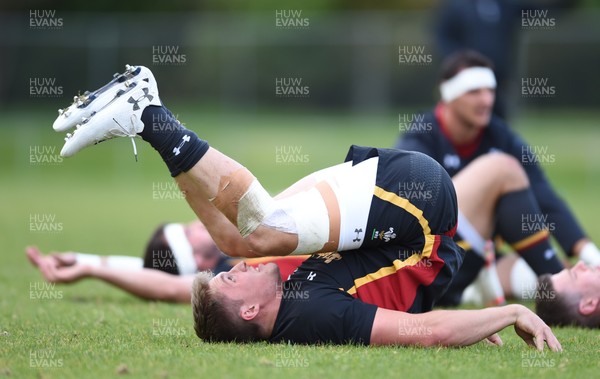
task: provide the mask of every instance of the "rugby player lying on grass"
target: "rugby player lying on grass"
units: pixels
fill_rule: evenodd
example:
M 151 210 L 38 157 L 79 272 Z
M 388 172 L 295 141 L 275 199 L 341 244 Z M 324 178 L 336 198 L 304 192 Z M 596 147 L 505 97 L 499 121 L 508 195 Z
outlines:
M 128 272 L 144 268 L 161 270 L 168 273 L 186 275 L 205 270 L 211 270 L 216 274 L 230 269 L 236 263 L 220 252 L 203 224 L 197 220 L 188 224 L 173 223 L 159 226 L 152 234 L 146 246 L 143 258 L 125 256 L 104 256 L 76 253 L 54 253 L 44 257 L 34 248 L 28 248 L 29 260 L 38 267 L 47 280 L 60 283 L 71 282 L 82 277 L 98 278 L 141 297 L 149 299 L 172 301 L 189 301 L 189 294 L 191 290 L 191 281 L 187 279 L 165 278 L 164 280 L 177 283 L 167 287 L 148 282 L 145 286 L 138 281 L 133 280 L 138 274 Z M 496 168 L 499 157 L 488 156 L 480 158 L 478 164 L 473 164 L 452 179 L 459 202 L 463 204 L 463 216 L 477 215 L 472 226 L 478 233 L 483 233 L 486 225 L 490 224 L 493 217 L 492 205 L 497 198 L 509 193 L 527 188 L 527 181 L 525 175 L 507 165 Z M 303 259 L 286 259 L 273 260 L 279 267 L 284 279 L 298 266 Z M 479 296 L 481 304 L 499 298 L 483 284 L 471 291 Z M 511 279 L 519 283 L 525 278 L 532 276 L 535 288 L 535 275 L 532 271 L 529 276 L 511 275 Z M 416 197 L 417 193 L 406 191 L 402 194 L 407 198 Z M 482 272 L 475 284 L 480 284 L 484 277 Z M 458 225 L 458 232 L 464 229 L 466 222 Z M 159 274 L 139 274 L 145 277 Z M 430 196 L 428 192 L 422 191 L 424 195 Z M 258 264 L 254 260 L 249 264 Z M 469 235 L 463 231 L 462 235 Z M 99 266 L 103 268 L 93 269 Z
M 133 273 L 129 271 L 143 268 L 160 270 L 171 274 L 186 275 L 209 269 L 216 274 L 229 269 L 238 262 L 226 256 L 219 251 L 203 224 L 197 220 L 186 224 L 171 223 L 159 226 L 152 234 L 146 246 L 143 258 L 124 256 L 102 256 L 69 252 L 65 253 L 52 253 L 44 258 L 36 248 L 27 248 L 28 259 L 39 269 L 47 281 L 58 283 L 70 283 L 83 277 L 100 279 L 140 297 L 153 300 L 189 302 L 192 282 L 189 278 L 175 278 L 153 273 Z M 452 178 L 459 204 L 463 204 L 463 215 L 474 220 L 471 226 L 476 233 L 483 234 L 493 217 L 493 206 L 497 198 L 514 191 L 519 191 L 527 188 L 527 180 L 522 170 L 517 170 L 510 165 L 497 166 L 502 156 L 486 155 Z M 506 295 L 523 299 L 534 299 L 537 277 L 522 258 L 516 260 L 512 257 L 503 257 L 498 264 L 499 280 Z M 488 267 L 480 273 L 473 285 L 469 286 L 463 297 L 463 301 L 480 305 L 499 300 L 494 286 L 489 286 L 493 267 Z M 305 258 L 297 257 L 270 258 L 278 266 L 284 281 Z M 458 225 L 458 232 L 468 236 L 464 221 Z M 406 198 L 416 197 L 417 192 L 404 191 Z M 257 259 L 250 259 L 250 265 L 258 265 Z M 162 282 L 173 283 L 166 287 Z
M 43 255 L 36 246 L 28 246 L 25 250 L 28 259 L 32 265 L 38 269 L 47 282 L 65 284 L 74 283 L 85 278 L 97 279 L 110 284 L 142 299 L 174 302 L 189 303 L 191 299 L 191 291 L 194 274 L 202 269 L 217 273 L 231 269 L 233 265 L 238 263 L 241 259 L 231 259 L 219 260 L 217 265 L 213 267 L 206 261 L 203 268 L 199 268 L 190 273 L 181 272 L 177 265 L 176 260 L 171 258 L 156 258 L 151 260 L 160 262 L 156 268 L 143 266 L 142 258 L 126 256 L 101 256 L 68 252 Z M 245 260 L 249 265 L 254 266 L 262 263 L 273 262 L 279 267 L 283 280 L 287 278 L 307 256 L 290 256 L 286 257 L 275 257 L 253 258 Z
M 453 185 L 445 170 L 432 159 L 420 153 L 352 146 L 344 163 L 312 174 L 293 185 L 274 200 L 246 168 L 216 150 L 178 123 L 160 101 L 154 76 L 147 68 L 133 66 L 97 92 L 85 95 L 60 114 L 54 125 L 54 130 L 61 131 L 76 126 L 77 130 L 67 136 L 61 155 L 68 157 L 87 146 L 118 136 L 141 137 L 158 151 L 192 208 L 207 228 L 220 250 L 231 256 L 251 257 L 273 255 L 312 254 L 287 281 L 282 282 L 276 265 L 268 263 L 251 269 L 244 261 L 216 276 L 200 272 L 194 282 L 192 300 L 195 328 L 199 337 L 211 341 L 290 341 L 300 343 L 343 343 L 462 346 L 485 340 L 501 345 L 497 332 L 510 325 L 529 344 L 541 350 L 546 343 L 553 351 L 561 350 L 560 344 L 547 325 L 525 306 L 515 305 L 480 310 L 430 311 L 436 300 L 442 295 L 462 263 L 464 252 L 452 239 L 457 227 L 457 203 Z M 400 185 L 416 183 L 429 195 L 411 201 L 396 194 Z M 171 119 L 169 128 L 153 128 L 153 120 Z

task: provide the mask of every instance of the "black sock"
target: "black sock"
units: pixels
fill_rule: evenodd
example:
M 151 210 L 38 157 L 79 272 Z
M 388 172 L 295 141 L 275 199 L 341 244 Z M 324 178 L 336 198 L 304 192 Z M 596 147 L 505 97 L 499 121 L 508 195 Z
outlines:
M 538 276 L 547 273 L 553 274 L 561 271 L 563 267 L 549 241 L 549 228 L 534 196 L 530 189 L 527 189 L 508 193 L 500 198 L 496 206 L 496 223 L 497 231 L 510 246 L 521 255 Z
M 156 150 L 157 150 L 166 164 L 170 172 L 172 177 L 176 176 L 191 169 L 202 157 L 208 150 L 209 146 L 207 142 L 201 139 L 193 132 L 187 129 L 179 123 L 170 111 L 165 106 L 148 106 L 142 114 L 141 120 L 144 124 L 144 129 L 139 135 L 146 141 Z

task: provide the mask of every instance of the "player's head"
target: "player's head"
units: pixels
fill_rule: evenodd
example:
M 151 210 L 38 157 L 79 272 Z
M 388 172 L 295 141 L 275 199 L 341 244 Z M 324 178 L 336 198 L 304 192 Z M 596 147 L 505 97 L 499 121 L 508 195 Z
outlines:
M 590 268 L 582 262 L 578 262 L 574 267 L 565 269 L 554 275 L 547 274 L 540 277 L 535 298 L 537 314 L 549 325 L 573 325 L 591 328 L 600 328 L 600 270 L 596 268 Z
M 449 56 L 442 63 L 440 89 L 442 101 L 457 118 L 466 125 L 472 127 L 484 127 L 489 124 L 495 99 L 496 80 L 493 71 L 493 63 L 487 58 L 474 50 L 461 50 Z
M 264 323 L 278 309 L 280 298 L 277 294 L 281 289 L 281 280 L 278 266 L 273 263 L 251 267 L 242 261 L 227 272 L 222 272 L 215 276 L 209 273 L 203 272 L 198 274 L 194 281 L 192 289 L 192 305 L 195 331 L 199 338 L 212 342 L 229 341 L 234 341 L 244 342 L 264 339 L 268 337 Z
M 144 267 L 156 269 L 175 275 L 193 274 L 198 271 L 214 269 L 223 255 L 216 246 L 205 227 L 202 223 L 196 221 L 189 224 L 162 224 L 153 233 L 146 247 L 144 257 Z

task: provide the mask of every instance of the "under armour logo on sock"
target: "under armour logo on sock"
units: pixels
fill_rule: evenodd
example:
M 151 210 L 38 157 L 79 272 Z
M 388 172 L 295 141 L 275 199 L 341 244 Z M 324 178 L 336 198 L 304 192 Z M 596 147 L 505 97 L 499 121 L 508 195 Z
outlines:
M 138 104 L 142 99 L 146 98 L 150 101 L 154 100 L 153 99 L 153 96 L 148 94 L 149 90 L 148 88 L 143 88 L 144 95 L 143 95 L 137 99 L 137 100 L 132 97 L 131 96 L 128 100 L 128 103 L 133 103 L 133 110 L 135 111 L 140 109 L 139 105 Z
M 362 241 L 361 240 L 359 237 L 361 232 L 362 233 L 363 232 L 362 228 L 358 229 L 357 227 L 354 232 L 356 233 L 356 238 L 351 241 L 356 242 Z
M 190 141 L 190 136 L 186 134 L 182 138 L 182 140 L 178 146 L 173 149 L 173 152 L 175 155 L 176 156 L 180 154 L 180 150 L 183 146 L 185 143 Z

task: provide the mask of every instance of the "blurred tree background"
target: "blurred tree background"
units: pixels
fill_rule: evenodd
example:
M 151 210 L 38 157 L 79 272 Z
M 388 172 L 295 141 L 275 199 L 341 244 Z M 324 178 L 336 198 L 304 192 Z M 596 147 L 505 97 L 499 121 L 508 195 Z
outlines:
M 35 97 L 35 104 L 64 107 L 72 94 L 96 88 L 106 82 L 107 74 L 123 70 L 124 63 L 147 65 L 156 73 L 164 99 L 216 106 L 217 109 L 324 108 L 359 111 L 383 111 L 404 107 L 429 107 L 437 97 L 436 86 L 441 57 L 436 48 L 433 33 L 436 10 L 443 0 L 359 1 L 325 0 L 248 2 L 240 0 L 218 1 L 175 0 L 158 2 L 113 0 L 90 2 L 40 1 L 4 1 L 0 7 L 0 108 L 32 101 L 31 83 L 38 85 L 45 79 L 61 88 L 62 95 Z M 516 108 L 594 108 L 598 106 L 600 45 L 600 0 L 580 0 L 566 11 L 551 9 L 550 14 L 555 21 L 555 27 L 517 30 L 519 37 L 514 48 L 518 53 L 509 94 Z M 545 78 L 557 91 L 552 97 L 525 97 L 520 93 L 521 79 L 526 77 Z M 309 89 L 305 97 L 278 96 L 276 80 L 290 77 Z M 416 48 L 427 62 L 415 64 L 399 62 L 399 50 Z M 276 20 L 281 17 L 305 22 L 298 27 L 282 27 Z M 60 27 L 31 27 L 32 19 L 50 22 L 60 20 Z

